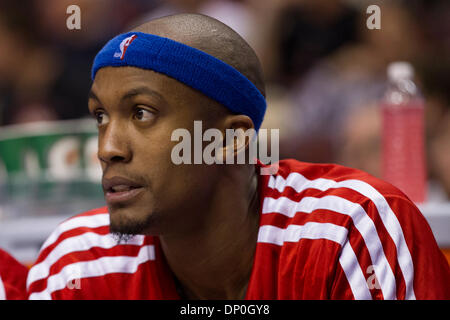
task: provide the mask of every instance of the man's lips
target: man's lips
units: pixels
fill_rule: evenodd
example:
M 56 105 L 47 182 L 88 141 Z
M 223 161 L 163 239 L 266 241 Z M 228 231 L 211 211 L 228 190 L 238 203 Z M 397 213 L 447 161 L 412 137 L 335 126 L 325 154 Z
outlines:
M 105 196 L 105 199 L 108 204 L 120 203 L 132 200 L 140 194 L 144 189 L 143 185 L 135 181 L 123 177 L 117 176 L 109 178 L 104 177 L 102 180 L 102 185 Z

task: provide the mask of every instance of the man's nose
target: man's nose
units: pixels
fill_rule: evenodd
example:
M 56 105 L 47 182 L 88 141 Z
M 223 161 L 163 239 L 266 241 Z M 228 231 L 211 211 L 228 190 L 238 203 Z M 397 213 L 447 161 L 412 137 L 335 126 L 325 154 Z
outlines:
M 127 137 L 127 133 L 126 128 L 112 121 L 105 130 L 105 131 L 99 134 L 99 142 L 98 157 L 101 161 L 109 164 L 115 162 L 128 162 L 132 159 L 132 154 L 130 146 L 130 141 Z

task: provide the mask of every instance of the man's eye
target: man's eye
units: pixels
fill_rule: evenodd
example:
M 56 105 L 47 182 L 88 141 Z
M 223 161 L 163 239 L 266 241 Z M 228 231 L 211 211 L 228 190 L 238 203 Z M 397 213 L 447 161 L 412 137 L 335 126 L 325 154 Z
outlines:
M 137 108 L 134 115 L 135 119 L 139 120 L 140 121 L 144 121 L 151 120 L 154 116 L 155 115 L 151 112 L 145 109 L 141 108 Z
M 102 125 L 106 124 L 109 120 L 108 116 L 103 112 L 102 111 L 98 111 L 94 113 L 94 116 L 97 122 L 97 125 Z

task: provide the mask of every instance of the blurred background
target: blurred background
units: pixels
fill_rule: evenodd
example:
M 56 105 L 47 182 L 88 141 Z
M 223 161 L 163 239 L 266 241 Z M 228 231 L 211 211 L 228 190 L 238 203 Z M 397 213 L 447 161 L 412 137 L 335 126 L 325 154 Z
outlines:
M 57 223 L 84 210 L 104 205 L 100 184 L 101 171 L 96 156 L 96 127 L 87 110 L 87 94 L 91 84 L 90 69 L 95 54 L 110 38 L 152 18 L 183 12 L 195 12 L 210 15 L 229 25 L 244 37 L 256 51 L 263 65 L 267 86 L 268 111 L 263 127 L 280 129 L 280 158 L 293 158 L 309 162 L 337 163 L 361 169 L 381 178 L 381 143 L 382 129 L 379 106 L 387 85 L 386 68 L 392 61 L 408 61 L 414 66 L 416 83 L 425 101 L 425 140 L 427 164 L 427 201 L 419 206 L 429 222 L 442 249 L 448 254 L 450 243 L 450 2 L 434 0 L 381 1 L 371 0 L 69 0 L 34 0 L 14 1 L 0 0 L 0 245 L 26 264 L 32 264 L 42 243 Z M 70 30 L 66 27 L 67 7 L 74 4 L 81 8 L 81 30 Z M 367 7 L 374 4 L 381 8 L 381 29 L 370 30 L 366 27 Z

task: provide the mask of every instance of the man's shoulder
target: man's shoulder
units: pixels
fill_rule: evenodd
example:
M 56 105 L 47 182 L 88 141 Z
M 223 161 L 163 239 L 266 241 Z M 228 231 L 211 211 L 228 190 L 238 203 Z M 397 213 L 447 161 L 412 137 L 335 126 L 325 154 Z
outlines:
M 40 253 L 35 265 L 46 260 L 56 260 L 56 257 L 61 257 L 71 253 L 71 263 L 75 259 L 86 260 L 86 252 L 90 252 L 95 258 L 99 258 L 104 255 L 111 255 L 110 251 L 118 247 L 122 248 L 126 245 L 139 245 L 148 244 L 153 242 L 153 237 L 141 235 L 137 235 L 131 238 L 124 243 L 121 242 L 110 233 L 110 219 L 107 207 L 101 207 L 84 212 L 67 219 L 59 224 L 43 244 L 40 250 Z M 50 255 L 53 259 L 48 259 Z
M 420 212 L 410 200 L 397 188 L 363 171 L 335 164 L 306 163 L 294 160 L 281 160 L 279 164 L 278 173 L 267 177 L 263 192 L 261 225 L 271 225 L 265 228 L 283 233 L 283 240 L 288 234 L 303 240 L 305 236 L 325 238 L 342 245 L 346 242 L 349 232 L 360 229 L 365 232 L 368 226 L 374 226 L 372 231 L 376 233 L 374 224 L 386 226 L 382 229 L 391 236 L 402 234 L 402 226 L 405 219 L 422 219 Z M 279 231 L 273 227 L 284 230 Z
M 278 173 L 265 178 L 266 186 L 263 190 L 261 225 L 257 241 L 281 247 L 279 257 L 290 257 L 284 261 L 287 267 L 295 265 L 288 262 L 294 255 L 296 260 L 295 267 L 304 270 L 308 269 L 315 279 L 334 275 L 337 269 L 343 272 L 355 298 L 368 299 L 381 296 L 379 292 L 370 292 L 372 286 L 367 289 L 365 277 L 374 267 L 379 278 L 383 297 L 387 299 L 395 298 L 397 293 L 395 287 L 396 279 L 403 279 L 407 288 L 397 294 L 401 297 L 414 298 L 412 287 L 414 272 L 413 258 L 418 255 L 414 238 L 416 233 L 427 234 L 428 248 L 436 248 L 431 232 L 423 216 L 411 200 L 394 186 L 362 171 L 335 164 L 321 164 L 307 163 L 290 160 L 284 160 L 279 163 Z M 325 267 L 331 265 L 337 266 L 335 270 Z
M 279 166 L 277 174 L 270 176 L 268 180 L 267 186 L 272 189 L 277 191 L 280 195 L 289 195 L 293 196 L 297 193 L 297 198 L 304 196 L 312 196 L 318 198 L 324 198 L 333 196 L 337 197 L 350 198 L 364 205 L 371 201 L 379 202 L 392 198 L 402 198 L 407 202 L 411 202 L 405 194 L 396 187 L 389 183 L 366 172 L 356 169 L 337 164 L 327 163 L 313 163 L 303 162 L 291 159 L 279 161 Z
M 26 284 L 31 292 L 39 292 L 47 288 L 58 287 L 60 279 L 70 281 L 71 274 L 80 274 L 84 277 L 91 276 L 98 276 L 107 271 L 122 270 L 124 262 L 129 263 L 131 259 L 137 260 L 153 259 L 152 249 L 153 245 L 152 238 L 141 235 L 136 235 L 125 243 L 119 243 L 109 231 L 109 214 L 106 207 L 90 210 L 74 216 L 60 223 L 47 239 L 42 246 L 38 258 L 30 270 Z
M 62 242 L 70 238 L 74 238 L 81 240 L 88 237 L 92 233 L 100 235 L 109 234 L 109 214 L 106 207 L 102 207 L 83 212 L 69 218 L 60 223 L 53 231 L 41 247 L 41 252 L 52 250 Z

